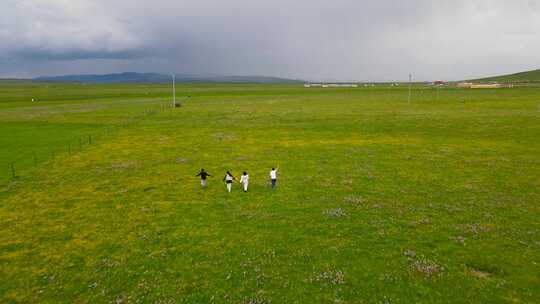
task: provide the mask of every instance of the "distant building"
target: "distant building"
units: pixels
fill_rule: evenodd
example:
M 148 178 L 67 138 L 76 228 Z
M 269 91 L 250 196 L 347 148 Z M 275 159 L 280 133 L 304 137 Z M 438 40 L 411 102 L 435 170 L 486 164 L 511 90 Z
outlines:
M 358 84 L 346 83 L 339 83 L 321 84 L 316 84 L 310 83 L 312 84 L 304 84 L 305 89 L 306 88 L 317 87 L 329 88 L 330 87 L 334 88 L 345 87 L 357 88 L 358 86 Z
M 472 89 L 494 89 L 499 88 L 502 86 L 499 84 L 496 83 L 492 84 L 473 84 L 469 87 Z
M 459 88 L 481 89 L 494 89 L 504 87 L 500 84 L 496 83 L 489 83 L 479 84 L 464 82 L 460 83 L 458 83 L 457 86 Z
M 445 83 L 445 82 L 441 80 L 437 80 L 432 83 L 435 85 L 444 85 Z
M 457 86 L 459 88 L 472 88 L 470 87 L 474 84 L 473 83 L 463 82 L 462 83 L 458 83 Z

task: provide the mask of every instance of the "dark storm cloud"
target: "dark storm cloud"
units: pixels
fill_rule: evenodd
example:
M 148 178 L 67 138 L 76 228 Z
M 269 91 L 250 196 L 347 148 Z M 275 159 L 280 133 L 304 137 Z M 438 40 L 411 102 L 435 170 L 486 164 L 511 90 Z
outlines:
M 40 61 L 44 60 L 57 61 L 66 61 L 92 59 L 118 59 L 122 60 L 139 59 L 148 56 L 151 52 L 145 49 L 139 49 L 118 51 L 82 50 L 56 50 L 52 51 L 50 50 L 28 49 L 22 49 L 11 55 L 16 60 Z
M 217 0 L 179 1 L 155 0 L 151 2 L 138 0 L 95 1 L 71 0 L 44 0 L 8 1 L 0 5 L 10 18 L 0 20 L 0 56 L 4 75 L 31 75 L 49 73 L 95 73 L 128 70 L 164 72 L 275 75 L 309 79 L 361 80 L 401 80 L 411 73 L 418 79 L 448 78 L 457 79 L 540 67 L 540 38 L 540 8 L 536 1 L 408 1 L 298 0 L 294 1 L 274 0 Z

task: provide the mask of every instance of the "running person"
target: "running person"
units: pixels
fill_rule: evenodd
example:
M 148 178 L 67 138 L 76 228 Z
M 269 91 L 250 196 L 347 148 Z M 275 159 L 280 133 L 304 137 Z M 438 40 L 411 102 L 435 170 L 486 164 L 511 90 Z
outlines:
M 244 171 L 242 177 L 241 175 L 240 183 L 243 184 L 244 193 L 248 191 L 249 177 L 249 176 L 246 171 Z
M 204 169 L 200 169 L 202 170 L 196 175 L 196 177 L 200 176 L 201 182 L 201 186 L 204 187 L 206 186 L 206 181 L 207 177 L 211 177 L 211 175 L 207 173 Z
M 226 182 L 226 185 L 228 192 L 231 192 L 233 180 L 237 180 L 236 179 L 229 171 L 227 171 L 225 176 L 222 180 Z
M 271 181 L 271 185 L 272 189 L 275 188 L 277 180 L 277 169 L 273 168 L 272 169 L 269 174 L 270 176 Z

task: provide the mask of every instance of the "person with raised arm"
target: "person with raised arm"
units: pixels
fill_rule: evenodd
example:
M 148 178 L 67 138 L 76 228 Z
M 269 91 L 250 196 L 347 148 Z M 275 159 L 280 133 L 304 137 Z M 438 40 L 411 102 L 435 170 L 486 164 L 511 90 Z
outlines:
M 236 179 L 229 171 L 227 171 L 225 177 L 224 176 L 223 180 L 226 184 L 226 185 L 228 192 L 231 192 L 232 188 L 232 186 L 233 180 L 237 180 Z
M 211 177 L 212 176 L 203 169 L 201 169 L 201 171 L 195 176 L 198 177 L 200 176 L 201 182 L 201 186 L 204 188 L 206 185 L 206 181 L 207 177 Z

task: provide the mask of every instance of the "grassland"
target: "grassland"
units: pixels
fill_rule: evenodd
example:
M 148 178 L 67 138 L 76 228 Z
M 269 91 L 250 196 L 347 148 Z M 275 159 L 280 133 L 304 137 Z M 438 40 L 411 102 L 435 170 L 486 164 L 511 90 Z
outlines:
M 521 82 L 531 82 L 540 83 L 540 69 L 535 70 L 505 75 L 483 78 L 474 80 L 472 81 L 479 82 L 498 82 L 502 83 Z
M 178 87 L 178 96 L 192 95 L 183 107 L 144 116 L 127 126 L 119 128 L 126 119 L 169 100 L 167 86 L 117 85 L 90 86 L 62 84 L 9 83 L 0 87 L 1 158 L 7 160 L 20 156 L 21 151 L 55 145 L 58 136 L 77 138 L 101 129 L 99 140 L 70 154 L 64 153 L 42 160 L 36 169 L 26 165 L 18 178 L 0 190 L 0 302 L 165 303 L 540 303 L 540 135 L 539 88 L 477 90 L 415 88 L 411 104 L 406 103 L 407 90 L 397 87 L 311 89 L 290 85 L 187 85 Z M 250 193 L 242 193 L 237 183 L 229 195 L 220 179 L 228 168 L 236 175 L 247 169 L 252 177 Z M 278 188 L 270 192 L 267 176 L 270 167 L 280 165 Z M 195 175 L 202 166 L 213 175 L 207 189 L 201 189 Z M 38 96 L 38 103 L 28 102 L 32 96 Z

